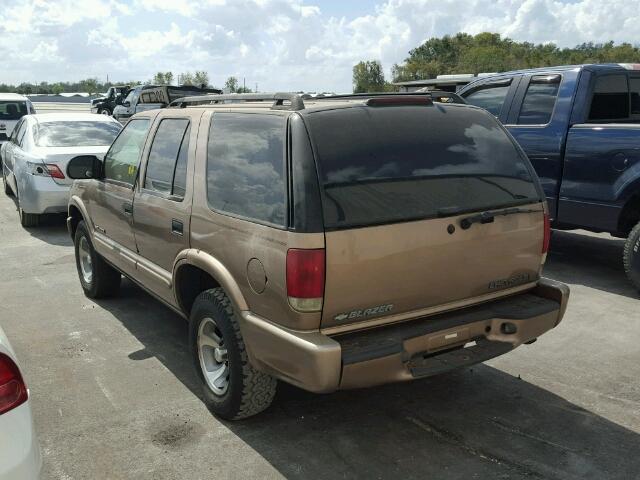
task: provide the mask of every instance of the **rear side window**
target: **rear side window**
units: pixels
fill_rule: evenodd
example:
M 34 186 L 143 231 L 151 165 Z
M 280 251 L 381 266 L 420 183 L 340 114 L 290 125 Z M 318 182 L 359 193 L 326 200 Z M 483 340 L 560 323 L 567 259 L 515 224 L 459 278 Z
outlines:
M 629 118 L 630 111 L 629 96 L 629 88 L 627 76 L 623 74 L 621 75 L 610 75 L 598 77 L 595 84 L 591 105 L 589 117 L 589 121 L 599 121 L 624 120 Z
M 504 207 L 542 201 L 531 166 L 495 118 L 480 110 L 466 107 L 435 105 L 431 106 L 377 107 L 357 107 L 312 113 L 307 116 L 311 138 L 315 145 L 321 190 L 325 228 L 338 229 L 448 216 L 465 212 Z
M 277 226 L 285 226 L 286 198 L 286 189 L 284 161 L 284 153 L 285 119 L 278 115 L 215 113 L 210 127 L 207 158 L 207 194 L 210 207 L 217 211 Z
M 510 80 L 509 83 L 491 84 L 483 86 L 478 89 L 473 91 L 464 98 L 470 104 L 483 108 L 491 113 L 495 116 L 499 116 L 503 105 L 510 88 Z
M 541 125 L 549 123 L 555 104 L 560 84 L 560 75 L 548 76 L 532 77 L 529 84 L 522 104 L 517 123 L 523 125 Z
M 188 119 L 163 119 L 156 132 L 151 146 L 147 163 L 144 188 L 168 195 L 173 195 L 179 197 L 184 197 L 186 181 L 186 170 L 190 129 Z

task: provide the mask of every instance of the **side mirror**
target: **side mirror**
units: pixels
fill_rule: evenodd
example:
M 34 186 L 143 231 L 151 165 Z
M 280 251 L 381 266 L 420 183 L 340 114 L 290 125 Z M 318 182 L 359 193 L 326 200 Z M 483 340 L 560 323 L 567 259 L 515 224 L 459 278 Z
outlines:
M 77 156 L 70 160 L 67 166 L 67 177 L 73 179 L 95 179 L 102 178 L 102 174 L 103 164 L 101 160 L 94 156 L 88 155 L 83 156 Z

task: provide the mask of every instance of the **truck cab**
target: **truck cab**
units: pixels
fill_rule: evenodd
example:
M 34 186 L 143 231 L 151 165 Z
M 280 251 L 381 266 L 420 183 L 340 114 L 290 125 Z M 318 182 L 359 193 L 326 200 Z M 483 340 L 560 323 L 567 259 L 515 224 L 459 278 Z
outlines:
M 468 103 L 485 108 L 504 124 L 526 152 L 540 178 L 548 203 L 553 226 L 558 229 L 583 229 L 594 232 L 606 232 L 618 237 L 627 238 L 624 261 L 626 272 L 636 288 L 640 289 L 640 149 L 640 64 L 600 64 L 541 68 L 493 75 L 471 83 L 459 92 Z

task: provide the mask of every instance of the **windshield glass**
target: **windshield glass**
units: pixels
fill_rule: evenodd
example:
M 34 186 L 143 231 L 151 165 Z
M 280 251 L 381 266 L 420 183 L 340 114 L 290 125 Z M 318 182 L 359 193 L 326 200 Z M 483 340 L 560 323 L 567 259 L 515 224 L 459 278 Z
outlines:
M 34 133 L 34 137 L 36 145 L 42 147 L 63 147 L 86 146 L 109 146 L 122 128 L 120 124 L 116 122 L 82 121 L 61 121 L 59 122 L 53 122 L 39 123 L 36 127 Z
M 358 107 L 317 112 L 308 116 L 311 137 L 315 145 L 323 202 L 325 228 L 332 229 L 371 225 L 430 218 L 541 201 L 531 166 L 495 119 L 483 111 L 470 108 L 435 106 Z
M 0 121 L 5 120 L 17 120 L 21 118 L 25 115 L 27 115 L 27 105 L 25 101 L 0 101 Z

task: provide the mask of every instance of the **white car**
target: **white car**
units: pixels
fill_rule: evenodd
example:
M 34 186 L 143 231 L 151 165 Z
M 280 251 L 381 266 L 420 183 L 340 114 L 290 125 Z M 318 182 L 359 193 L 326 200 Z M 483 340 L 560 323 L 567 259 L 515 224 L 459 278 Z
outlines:
M 2 172 L 5 194 L 16 194 L 21 222 L 24 227 L 37 226 L 41 214 L 66 212 L 70 187 L 73 182 L 67 175 L 66 168 L 70 159 L 82 156 L 94 156 L 102 158 L 122 127 L 120 123 L 108 116 L 80 113 L 33 114 L 24 116 L 13 131 L 9 140 L 2 147 L 3 167 Z
M 23 116 L 36 113 L 31 102 L 27 97 L 13 93 L 0 93 L 0 144 L 5 143 L 18 122 Z
M 21 374 L 15 355 L 3 330 L 0 327 L 0 480 L 29 480 L 39 478 L 42 462 L 41 455 L 34 428 L 28 389 Z

